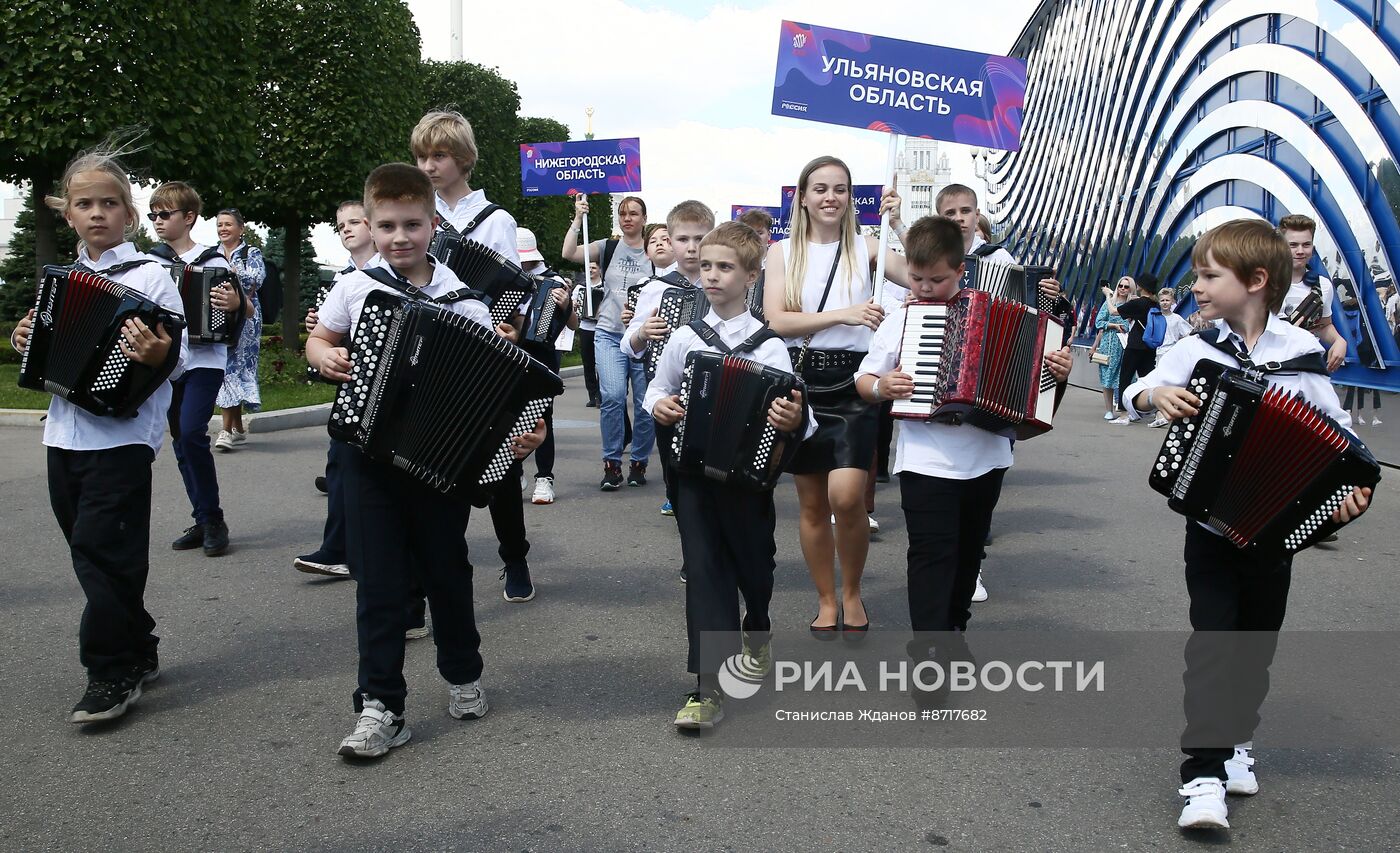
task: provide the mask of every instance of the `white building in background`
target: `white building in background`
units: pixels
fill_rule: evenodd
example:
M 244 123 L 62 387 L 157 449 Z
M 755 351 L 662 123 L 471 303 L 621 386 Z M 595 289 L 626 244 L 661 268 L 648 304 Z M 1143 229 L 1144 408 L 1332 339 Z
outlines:
M 0 183 L 0 261 L 7 257 L 9 245 L 15 226 L 15 222 L 24 205 L 24 191 L 16 185 Z
M 897 159 L 896 179 L 899 192 L 903 199 L 901 214 L 905 222 L 912 223 L 921 217 L 934 214 L 934 201 L 938 192 L 952 182 L 952 172 L 947 155 L 940 151 L 938 141 L 922 138 L 907 138 L 904 149 Z

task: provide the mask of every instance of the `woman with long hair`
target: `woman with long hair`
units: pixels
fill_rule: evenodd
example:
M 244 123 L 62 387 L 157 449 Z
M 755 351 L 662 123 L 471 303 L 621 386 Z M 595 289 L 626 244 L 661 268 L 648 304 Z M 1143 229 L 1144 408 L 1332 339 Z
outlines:
M 245 443 L 247 433 L 243 418 L 244 409 L 255 413 L 260 407 L 260 392 L 257 375 L 262 325 L 262 318 L 258 293 L 266 277 L 266 270 L 261 250 L 244 242 L 246 223 L 241 213 L 235 208 L 224 208 L 217 213 L 216 226 L 221 252 L 229 264 L 252 307 L 252 313 L 244 320 L 237 345 L 229 348 L 223 385 L 215 402 L 222 409 L 223 426 L 214 445 L 225 452 Z
M 1095 324 L 1098 335 L 1091 350 L 1102 357 L 1098 362 L 1106 412 L 1104 420 L 1114 421 L 1117 416 L 1114 408 L 1121 407 L 1119 377 L 1124 351 L 1119 334 L 1127 332 L 1127 321 L 1119 316 L 1117 308 L 1131 298 L 1136 284 L 1131 276 L 1122 276 L 1113 290 L 1104 289 L 1106 298 L 1098 313 Z
M 872 296 L 879 241 L 859 234 L 852 200 L 850 170 L 841 159 L 825 155 L 808 163 L 801 172 L 791 214 L 791 237 L 773 244 L 767 256 L 764 310 L 772 329 L 787 340 L 795 369 L 806 382 L 819 430 L 802 445 L 789 469 L 796 482 L 800 507 L 800 537 L 803 553 L 819 597 L 818 612 L 810 627 L 817 636 L 830 639 L 838 631 L 864 632 L 870 624 L 860 593 L 870 534 L 864 491 L 877 440 L 879 408 L 865 403 L 855 390 L 854 375 L 885 312 Z M 907 281 L 903 257 L 887 251 L 886 278 L 904 286 Z M 891 210 L 891 227 L 898 228 L 898 194 L 886 191 L 881 210 Z M 836 595 L 835 564 L 838 555 L 842 570 L 840 597 Z

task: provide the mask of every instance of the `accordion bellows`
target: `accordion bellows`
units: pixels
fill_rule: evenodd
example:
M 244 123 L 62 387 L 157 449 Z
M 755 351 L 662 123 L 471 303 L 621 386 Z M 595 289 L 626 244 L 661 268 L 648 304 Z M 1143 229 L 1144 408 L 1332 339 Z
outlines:
M 1201 401 L 1198 415 L 1172 422 L 1149 476 L 1150 487 L 1167 496 L 1170 509 L 1207 524 L 1241 549 L 1287 553 L 1304 550 L 1342 527 L 1330 518 L 1355 487 L 1373 487 L 1380 481 L 1380 468 L 1368 448 L 1323 412 L 1294 393 L 1269 385 L 1261 373 L 1231 369 L 1211 360 L 1199 361 L 1187 386 Z
M 133 417 L 141 405 L 166 381 L 178 363 L 184 319 L 131 288 L 87 271 L 49 265 L 37 290 L 33 331 L 21 363 L 18 380 L 19 387 L 49 392 L 97 416 Z M 131 360 L 118 346 L 123 325 L 129 318 L 138 318 L 151 328 L 162 324 L 174 341 L 162 365 L 152 368 Z
M 435 490 L 486 505 L 489 487 L 503 478 L 513 462 L 509 437 L 531 430 L 564 388 L 557 374 L 496 333 L 444 307 L 376 290 L 367 295 L 350 347 L 351 379 L 341 385 L 331 409 L 328 430 L 331 436 L 360 448 L 369 458 L 400 469 Z
M 796 453 L 802 437 L 779 432 L 767 419 L 774 398 L 788 396 L 801 386 L 796 376 L 738 356 L 699 351 L 688 354 L 679 396 L 686 415 L 677 425 L 673 438 L 674 464 L 677 470 L 753 491 L 771 490 Z
M 434 234 L 429 247 L 429 254 L 449 268 L 465 286 L 481 293 L 495 323 L 511 322 L 518 312 L 519 306 L 536 293 L 536 280 L 517 265 L 495 251 L 458 233 L 440 230 Z
M 1052 429 L 1055 381 L 1043 358 L 1059 348 L 1062 330 L 1058 321 L 1022 303 L 975 290 L 962 290 L 948 302 L 919 302 L 908 304 L 900 352 L 900 369 L 914 378 L 915 392 L 911 398 L 893 401 L 892 413 L 895 417 L 969 424 L 996 432 L 1011 430 L 1022 440 Z

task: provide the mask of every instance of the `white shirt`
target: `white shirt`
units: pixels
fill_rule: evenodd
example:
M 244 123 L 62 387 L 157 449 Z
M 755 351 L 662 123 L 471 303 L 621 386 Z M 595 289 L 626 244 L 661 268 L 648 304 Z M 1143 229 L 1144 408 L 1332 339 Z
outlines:
M 203 343 L 196 341 L 189 344 L 189 358 L 184 366 L 184 370 L 203 369 L 216 369 L 223 373 L 227 366 L 227 345 L 223 343 Z M 177 255 L 187 264 L 191 263 L 210 247 L 196 243 L 189 251 Z M 221 269 L 231 269 L 226 259 L 219 255 L 202 262 L 202 266 Z M 235 277 L 232 287 L 239 287 Z M 170 265 L 166 265 L 165 269 L 169 275 Z
M 640 330 L 652 313 L 658 309 L 663 293 L 669 288 L 678 286 L 670 282 L 662 280 L 658 277 L 648 277 L 640 290 L 632 319 L 625 330 L 619 345 L 621 351 L 633 358 L 641 358 L 646 350 L 646 340 L 640 350 L 634 350 L 631 343 L 634 333 Z
M 1013 464 L 1012 446 L 1009 438 L 969 424 L 955 424 L 907 419 L 901 422 L 897 442 L 895 472 L 907 472 L 953 480 L 970 480 L 996 469 L 1009 468 Z M 869 352 L 862 361 L 855 375 L 857 379 L 863 375 L 881 376 L 897 369 L 907 310 L 903 305 L 887 315 L 874 335 Z
M 1192 334 L 1192 329 L 1188 321 L 1175 312 L 1167 313 L 1163 312 L 1163 316 L 1166 323 L 1166 331 L 1162 343 L 1157 349 L 1158 358 L 1162 357 L 1171 347 L 1182 339 Z
M 1280 317 L 1286 319 L 1298 305 L 1312 291 L 1310 286 L 1299 279 L 1299 281 L 1291 283 L 1279 313 Z M 1320 277 L 1319 282 L 1323 304 L 1321 318 L 1328 321 L 1332 316 L 1332 306 L 1334 298 L 1334 286 L 1328 277 Z
M 346 274 L 337 281 L 323 303 L 318 313 L 319 324 L 336 333 L 353 335 L 365 300 L 369 293 L 376 290 L 398 294 L 396 290 L 375 280 L 363 271 L 354 271 Z M 432 262 L 432 281 L 420 289 L 425 298 L 436 298 L 463 286 L 461 282 L 445 265 Z M 495 325 L 485 304 L 478 299 L 466 298 L 442 306 L 493 330 Z M 376 258 L 369 266 L 394 271 L 389 263 L 381 258 Z
M 1400 326 L 1400 291 L 1388 297 L 1385 307 L 1385 313 L 1392 327 Z
M 170 383 L 165 381 L 138 409 L 134 418 L 99 417 L 57 397 L 51 399 L 42 440 L 46 446 L 69 450 L 96 450 L 143 443 L 158 453 L 167 429 L 167 414 L 172 394 Z M 169 311 L 183 316 L 183 302 L 166 269 L 157 257 L 139 253 L 131 242 L 125 242 L 105 252 L 94 263 L 85 251 L 80 258 L 84 265 L 114 281 L 139 291 Z M 182 330 L 178 344 L 180 349 L 179 360 L 170 378 L 179 378 L 189 359 L 188 337 Z M 110 274 L 102 272 L 112 265 L 146 257 L 157 262 L 142 265 L 125 271 Z
M 479 243 L 499 253 L 514 264 L 520 264 L 517 243 L 517 223 L 507 210 L 499 209 L 482 221 L 467 235 L 468 239 Z M 441 196 L 435 196 L 436 209 L 439 216 L 459 231 L 463 230 L 475 215 L 490 203 L 482 190 L 475 190 L 461 199 L 453 206 L 448 206 Z
M 1002 246 L 985 258 L 998 264 L 1012 265 L 1018 263 L 1012 254 Z M 980 233 L 975 233 L 971 247 L 966 254 L 973 254 L 977 249 L 986 244 L 987 241 L 981 237 Z
M 687 357 L 692 352 L 720 352 L 707 344 L 687 325 L 673 333 L 661 355 L 654 378 L 649 385 L 643 401 L 644 410 L 651 413 L 661 399 L 679 393 Z M 704 318 L 704 322 L 712 328 L 727 346 L 736 346 L 761 329 L 765 325 L 746 310 L 728 320 L 723 320 L 711 309 Z M 785 345 L 781 338 L 775 337 L 765 341 L 753 350 L 738 355 L 781 371 L 793 373 L 792 364 Z M 807 404 L 807 425 L 802 440 L 809 438 L 817 429 L 815 415 Z
M 853 260 L 857 278 L 852 282 L 847 272 L 846 258 L 842 258 L 836 272 L 823 313 L 841 309 L 871 300 L 871 289 L 868 250 L 863 237 L 856 240 L 856 256 Z M 817 313 L 840 243 L 818 244 L 808 242 L 807 248 L 806 269 L 802 286 L 802 312 Z M 840 324 L 814 333 L 809 348 L 816 350 L 840 350 L 862 352 L 868 351 L 873 333 L 868 327 Z M 802 347 L 806 335 L 800 335 L 786 340 L 789 347 Z M 784 259 L 791 257 L 791 238 L 782 241 Z
M 1134 406 L 1135 397 L 1143 391 L 1167 385 L 1181 387 L 1187 385 L 1198 361 L 1207 359 L 1231 367 L 1239 367 L 1235 360 L 1195 335 L 1184 338 L 1158 361 L 1154 370 L 1128 387 L 1123 393 L 1123 404 L 1134 421 L 1140 416 Z M 1280 362 L 1311 353 L 1322 353 L 1325 349 L 1313 334 L 1274 316 L 1270 316 L 1264 329 L 1249 356 L 1255 363 Z M 1301 391 L 1305 399 L 1322 410 L 1347 430 L 1352 431 L 1351 417 L 1341 406 L 1328 376 L 1314 373 L 1267 374 L 1266 380 L 1291 392 Z M 1213 323 L 1225 336 L 1221 340 L 1233 340 L 1243 349 L 1243 338 L 1233 331 L 1223 319 Z

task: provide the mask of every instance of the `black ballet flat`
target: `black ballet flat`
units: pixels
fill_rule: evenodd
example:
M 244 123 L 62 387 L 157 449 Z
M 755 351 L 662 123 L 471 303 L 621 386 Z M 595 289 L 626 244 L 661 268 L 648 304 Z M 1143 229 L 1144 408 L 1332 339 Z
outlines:
M 844 638 L 852 640 L 858 640 L 863 639 L 870 629 L 870 622 L 867 609 L 867 621 L 863 624 L 859 625 L 855 625 L 848 623 L 843 623 L 841 629 Z M 864 608 L 862 600 L 862 610 Z
M 809 624 L 809 630 L 813 637 L 821 641 L 833 641 L 837 638 L 841 630 L 841 621 L 839 612 L 838 610 L 837 622 L 829 626 L 820 626 L 813 624 Z

